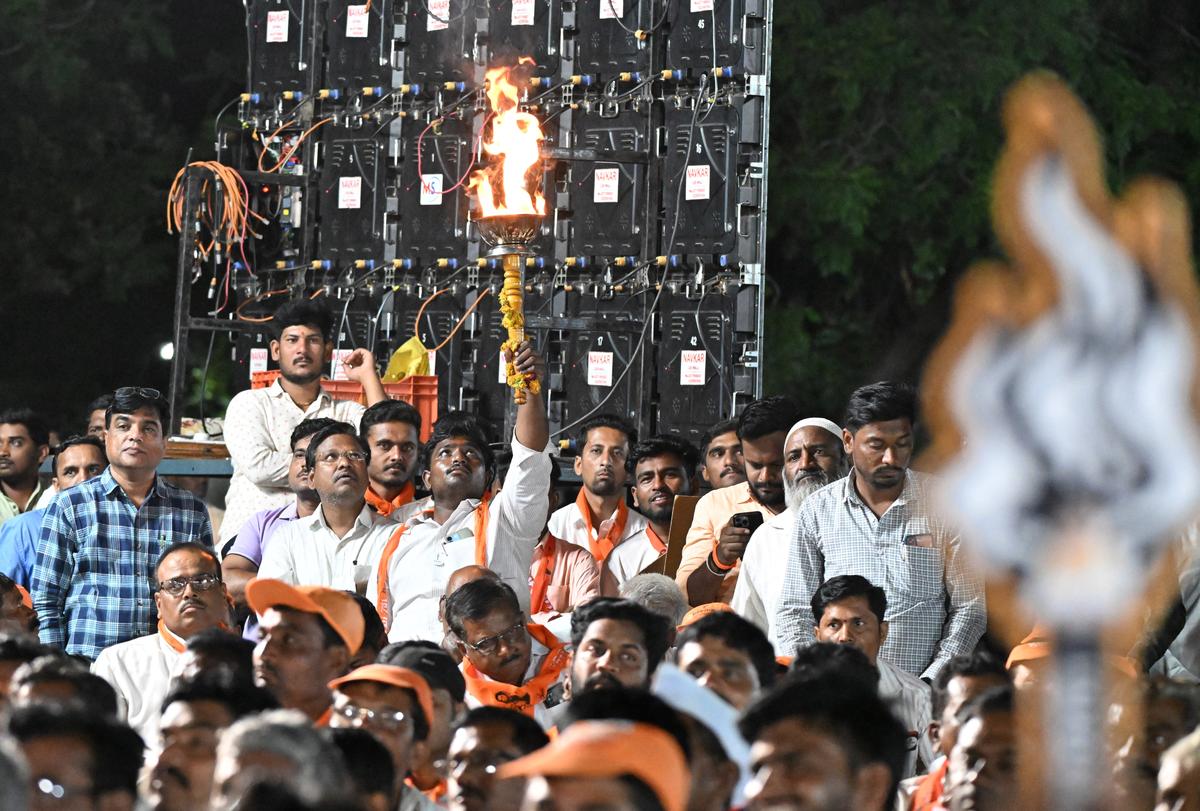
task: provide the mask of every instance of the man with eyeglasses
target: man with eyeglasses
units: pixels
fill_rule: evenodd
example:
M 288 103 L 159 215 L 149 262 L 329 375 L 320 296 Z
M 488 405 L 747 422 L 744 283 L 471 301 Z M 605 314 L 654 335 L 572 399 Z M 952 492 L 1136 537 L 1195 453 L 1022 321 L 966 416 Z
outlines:
M 333 693 L 333 712 L 329 725 L 336 728 L 362 728 L 369 732 L 386 747 L 392 757 L 397 781 L 396 789 L 402 809 L 433 809 L 438 808 L 419 791 L 404 784 L 415 762 L 421 757 L 426 746 L 434 711 L 432 691 L 424 678 L 414 671 L 401 667 L 370 663 L 328 684 Z
M 154 608 L 150 585 L 160 554 L 175 542 L 194 541 L 211 547 L 212 532 L 206 505 L 192 494 L 165 482 L 155 471 L 165 452 L 170 420 L 169 405 L 158 390 L 134 387 L 117 388 L 107 414 L 105 441 L 109 467 L 99 476 L 59 493 L 47 508 L 39 539 L 31 587 L 42 640 L 93 660 L 104 648 L 143 635 L 153 628 Z
M 526 782 L 518 778 L 502 780 L 496 776 L 500 767 L 541 748 L 550 743 L 547 734 L 536 721 L 520 713 L 489 706 L 482 706 L 468 711 L 456 725 L 444 765 L 448 789 L 447 798 L 450 811 L 485 811 L 489 809 L 520 808 Z
M 109 683 L 117 693 L 120 718 L 128 723 L 149 743 L 156 739 L 161 705 L 169 690 L 172 679 L 179 674 L 186 641 L 197 633 L 211 628 L 228 627 L 229 594 L 221 580 L 220 564 L 212 550 L 191 541 L 170 546 L 160 557 L 154 573 L 154 598 L 159 618 L 157 632 L 106 648 L 98 657 L 91 669 Z
M 494 706 L 522 712 L 548 727 L 547 710 L 556 703 L 552 690 L 558 686 L 561 676 L 570 667 L 570 655 L 560 641 L 546 628 L 526 621 L 516 595 L 506 583 L 486 578 L 469 582 L 447 597 L 445 616 L 463 656 L 461 667 L 467 686 L 467 707 Z

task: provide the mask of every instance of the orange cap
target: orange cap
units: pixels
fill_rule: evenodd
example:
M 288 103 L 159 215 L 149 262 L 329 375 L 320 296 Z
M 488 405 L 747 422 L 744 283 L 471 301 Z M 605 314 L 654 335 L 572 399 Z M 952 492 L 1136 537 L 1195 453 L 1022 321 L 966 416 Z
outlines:
M 690 774 L 682 751 L 675 739 L 660 728 L 641 723 L 621 721 L 578 721 L 560 733 L 550 744 L 526 756 L 501 766 L 497 774 L 502 778 L 535 776 L 556 777 L 635 777 L 652 790 L 666 811 L 685 811 L 689 794 Z
M 1006 663 L 1006 668 L 1011 669 L 1015 664 L 1042 659 L 1051 655 L 1053 649 L 1051 636 L 1047 629 L 1039 625 L 1035 625 L 1034 629 L 1016 646 L 1012 649 Z
M 280 580 L 256 578 L 248 583 L 245 590 L 247 603 L 260 616 L 268 609 L 274 607 L 285 607 L 321 616 L 343 640 L 352 655 L 357 652 L 363 641 L 365 623 L 357 602 L 348 593 L 320 586 L 293 586 Z
M 425 717 L 427 726 L 432 726 L 434 713 L 432 692 L 426 680 L 418 672 L 402 667 L 373 663 L 362 666 L 339 678 L 329 682 L 328 687 L 333 690 L 350 683 L 363 682 L 372 682 L 412 690 Z
M 691 609 L 686 613 L 677 627 L 677 631 L 681 631 L 686 627 L 694 623 L 702 618 L 711 614 L 723 612 L 732 612 L 733 610 L 729 604 L 721 602 L 712 602 L 697 606 Z
M 22 604 L 28 608 L 33 609 L 33 602 L 29 591 L 19 584 L 14 584 L 20 595 Z

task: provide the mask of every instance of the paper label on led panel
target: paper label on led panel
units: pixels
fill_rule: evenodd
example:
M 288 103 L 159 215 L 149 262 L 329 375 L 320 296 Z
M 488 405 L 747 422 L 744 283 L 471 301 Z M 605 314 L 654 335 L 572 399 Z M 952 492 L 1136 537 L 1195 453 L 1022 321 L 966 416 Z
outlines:
M 616 167 L 610 168 L 597 168 L 594 172 L 594 203 L 618 203 L 618 185 L 620 169 Z
M 435 375 L 437 355 L 435 350 L 427 350 L 429 368 L 427 373 L 430 375 Z
M 692 13 L 713 11 L 714 7 L 714 0 L 690 0 L 690 10 Z
M 599 0 L 600 5 L 599 20 L 624 18 L 624 0 Z
M 257 372 L 265 372 L 268 368 L 268 350 L 265 348 L 251 348 L 250 353 L 249 370 L 252 375 Z
M 710 198 L 710 179 L 711 169 L 709 165 L 687 165 L 686 174 L 685 199 L 689 201 L 700 200 L 706 200 Z
M 613 379 L 613 352 L 602 352 L 592 351 L 588 353 L 587 377 L 588 385 L 611 387 Z
M 289 12 L 285 10 L 268 12 L 266 20 L 266 43 L 281 42 L 287 42 L 288 38 L 289 20 Z
M 362 177 L 355 177 L 343 177 L 339 179 L 337 205 L 338 209 L 361 209 L 361 195 Z
M 680 386 L 701 386 L 705 384 L 707 357 L 707 352 L 703 350 L 683 350 L 681 356 Z
M 343 364 L 344 360 L 353 353 L 353 350 L 346 349 L 333 350 L 331 362 L 331 379 L 336 381 L 349 379 Z
M 450 10 L 450 0 L 426 0 L 426 7 L 428 11 L 427 18 L 427 31 L 436 31 L 448 29 L 451 15 Z
M 535 0 L 513 0 L 512 4 L 511 23 L 512 26 L 531 26 L 535 24 Z
M 443 180 L 443 175 L 439 173 L 421 174 L 420 193 L 420 205 L 425 206 L 439 206 L 442 202 Z
M 346 38 L 368 38 L 369 18 L 366 4 L 362 5 L 351 5 L 347 7 L 346 34 Z

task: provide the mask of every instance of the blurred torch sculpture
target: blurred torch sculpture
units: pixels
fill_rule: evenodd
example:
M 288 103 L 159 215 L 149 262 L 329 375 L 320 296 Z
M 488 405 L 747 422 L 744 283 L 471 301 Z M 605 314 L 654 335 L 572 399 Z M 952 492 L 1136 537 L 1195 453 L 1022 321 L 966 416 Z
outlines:
M 1146 596 L 1153 564 L 1196 513 L 1200 492 L 1200 437 L 1197 430 L 1197 367 L 1200 303 L 1191 265 L 1188 211 L 1177 188 L 1155 179 L 1138 180 L 1116 201 L 1108 194 L 1097 129 L 1078 99 L 1054 76 L 1034 73 L 1010 90 L 1003 113 L 1007 139 L 995 179 L 992 220 L 1012 264 L 986 263 L 973 268 L 958 286 L 952 326 L 931 358 L 924 385 L 925 409 L 935 436 L 930 454 L 942 469 L 942 502 L 986 565 L 996 592 L 1012 599 L 993 613 L 1015 636 L 1034 619 L 1051 634 L 1055 644 L 1034 739 L 1041 738 L 1040 754 L 1023 751 L 1020 808 L 1111 809 L 1112 774 L 1105 749 L 1104 717 L 1114 656 L 1128 651 L 1106 644 Z
M 475 193 L 477 212 L 476 221 L 481 237 L 489 247 L 487 257 L 501 259 L 503 272 L 500 306 L 508 336 L 502 348 L 513 355 L 525 339 L 523 267 L 545 214 L 545 200 L 542 190 L 540 143 L 544 137 L 537 116 L 519 109 L 519 88 L 510 78 L 514 68 L 502 67 L 489 70 L 486 75 L 486 93 L 490 108 L 491 137 L 482 142 L 482 149 L 492 160 L 472 174 L 467 188 Z M 507 364 L 507 383 L 513 390 L 515 403 L 525 403 L 527 390 L 540 394 L 540 380 L 517 373 L 511 360 Z

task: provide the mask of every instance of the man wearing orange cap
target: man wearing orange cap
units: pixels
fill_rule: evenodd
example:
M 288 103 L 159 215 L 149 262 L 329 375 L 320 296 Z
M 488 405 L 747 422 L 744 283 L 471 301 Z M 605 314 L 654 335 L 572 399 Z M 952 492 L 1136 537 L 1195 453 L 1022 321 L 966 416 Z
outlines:
M 656 727 L 641 723 L 610 721 L 581 721 L 572 725 L 549 745 L 529 755 L 499 767 L 498 774 L 501 778 L 523 777 L 528 779 L 523 807 L 527 811 L 581 811 L 594 808 L 619 809 L 623 811 L 684 811 L 688 801 L 690 776 L 683 752 L 671 735 Z
M 354 598 L 348 593 L 318 586 L 293 586 L 278 580 L 257 578 L 248 583 L 246 589 L 247 602 L 258 615 L 260 640 L 254 650 L 254 673 L 256 683 L 272 692 L 284 708 L 300 710 L 318 725 L 327 725 L 332 714 L 332 693 L 328 683 L 346 673 L 352 657 L 362 643 L 364 632 L 363 616 Z
M 419 792 L 405 785 L 405 781 L 426 743 L 434 715 L 433 698 L 429 685 L 422 676 L 410 669 L 382 664 L 368 664 L 328 683 L 333 693 L 333 712 L 329 726 L 365 729 L 384 745 L 392 756 L 397 779 L 396 792 L 401 799 L 400 809 L 433 809 L 437 807 Z

